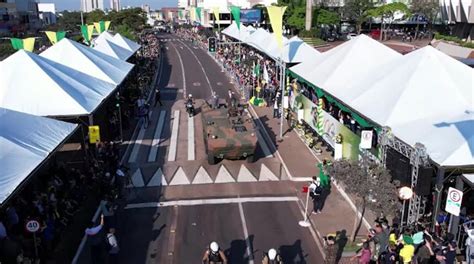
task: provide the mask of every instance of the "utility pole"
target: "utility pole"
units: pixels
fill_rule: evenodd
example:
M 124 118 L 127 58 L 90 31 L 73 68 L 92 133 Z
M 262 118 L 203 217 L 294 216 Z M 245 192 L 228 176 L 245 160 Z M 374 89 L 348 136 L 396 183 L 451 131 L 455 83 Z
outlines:
M 305 23 L 305 27 L 306 31 L 307 31 L 311 30 L 312 24 L 312 5 L 313 0 L 306 0 L 306 10 Z

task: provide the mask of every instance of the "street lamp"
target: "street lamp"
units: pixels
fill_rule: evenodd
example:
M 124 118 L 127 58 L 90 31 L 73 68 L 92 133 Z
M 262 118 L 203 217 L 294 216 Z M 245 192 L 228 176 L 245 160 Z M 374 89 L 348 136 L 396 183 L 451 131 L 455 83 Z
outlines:
M 401 226 L 403 226 L 404 217 L 405 213 L 406 201 L 411 199 L 413 197 L 414 193 L 412 189 L 410 187 L 404 186 L 405 187 L 401 187 L 398 192 L 398 197 L 402 200 L 403 200 L 402 210 L 401 221 Z

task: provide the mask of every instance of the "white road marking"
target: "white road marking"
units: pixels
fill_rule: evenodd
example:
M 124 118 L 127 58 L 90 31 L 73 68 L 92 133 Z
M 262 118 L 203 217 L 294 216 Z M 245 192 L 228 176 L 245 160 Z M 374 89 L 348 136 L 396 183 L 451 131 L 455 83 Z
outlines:
M 194 118 L 193 116 L 188 118 L 188 160 L 195 160 L 195 150 L 194 131 Z
M 191 53 L 197 61 L 201 68 L 201 69 L 205 76 L 207 82 L 211 91 L 211 95 L 212 94 L 214 93 L 214 89 L 213 91 L 212 86 L 208 77 L 206 73 L 202 64 L 195 54 L 188 46 L 183 43 L 182 43 Z
M 245 203 L 266 202 L 297 202 L 299 197 L 293 196 L 284 196 L 282 197 L 250 197 L 228 198 L 202 199 L 186 200 L 180 200 L 161 202 L 150 202 L 144 203 L 130 204 L 126 205 L 125 209 L 150 208 L 163 207 L 186 206 L 206 205 L 225 204 Z
M 269 148 L 267 144 L 260 131 L 258 130 L 256 130 L 257 133 L 258 143 L 261 147 L 263 151 L 266 158 L 270 158 L 273 157 Z
M 177 171 L 175 173 L 173 177 L 169 183 L 170 187 L 172 185 L 186 185 L 190 184 L 190 182 L 185 173 L 182 167 L 179 167 Z
M 279 181 L 278 177 L 266 166 L 262 163 L 260 172 L 259 181 Z
M 231 183 L 235 182 L 235 180 L 231 175 L 224 165 L 220 165 L 222 166 L 220 167 L 214 183 Z
M 257 180 L 253 174 L 242 164 L 237 178 L 237 182 L 256 182 Z
M 147 187 L 165 186 L 167 185 L 167 183 L 161 168 L 158 168 L 156 172 L 154 174 L 149 182 L 148 181 Z
M 186 83 L 185 70 L 183 62 L 180 54 L 177 48 L 173 45 L 172 45 L 174 49 L 175 49 L 178 56 L 179 62 L 180 60 L 180 65 L 182 70 L 182 74 L 183 88 L 184 94 L 183 92 L 183 97 L 185 97 L 187 93 L 186 88 Z
M 138 156 L 139 150 L 142 144 L 144 137 L 146 129 L 142 126 L 141 127 L 139 133 L 135 141 L 134 142 L 134 146 L 133 146 L 131 154 L 130 154 L 128 162 L 131 163 L 137 162 L 136 161 Z
M 148 156 L 148 162 L 154 162 L 156 159 L 159 148 L 159 144 L 161 143 L 161 136 L 164 126 L 164 122 L 166 118 L 166 111 L 162 110 L 159 117 L 153 138 L 151 147 L 150 152 Z
M 210 176 L 206 170 L 201 166 L 197 172 L 192 182 L 192 184 L 206 184 L 213 183 L 213 182 Z
M 180 111 L 175 109 L 174 114 L 172 130 L 172 134 L 171 137 L 169 150 L 168 155 L 168 161 L 174 161 L 176 160 L 177 148 L 177 141 L 179 126 Z
M 249 260 L 248 262 L 249 264 L 253 264 L 254 263 L 253 256 L 253 250 L 252 250 L 250 242 L 249 237 L 245 215 L 243 209 L 242 203 L 240 201 L 238 204 L 240 216 L 242 223 L 243 230 L 247 249 L 246 249 Z
M 142 173 L 141 174 L 141 169 L 137 169 L 134 173 L 131 178 L 131 186 L 130 185 L 126 187 L 144 187 L 145 186 Z

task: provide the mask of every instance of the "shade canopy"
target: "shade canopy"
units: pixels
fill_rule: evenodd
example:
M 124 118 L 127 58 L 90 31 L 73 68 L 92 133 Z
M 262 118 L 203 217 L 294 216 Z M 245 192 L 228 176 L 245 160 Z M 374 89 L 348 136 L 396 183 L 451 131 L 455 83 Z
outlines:
M 113 37 L 113 39 L 114 43 L 133 52 L 134 53 L 141 47 L 139 44 L 125 37 L 118 33 Z
M 91 48 L 76 42 L 69 39 L 63 39 L 40 54 L 43 57 L 77 70 L 101 80 L 118 85 L 125 79 L 134 65 L 122 60 L 109 56 L 104 53 Z
M 232 23 L 232 24 L 223 30 L 222 29 L 222 33 L 239 41 L 245 42 L 245 41 L 255 30 L 255 28 L 248 26 L 241 25 L 239 30 L 236 23 Z
M 352 84 L 367 74 L 376 71 L 377 67 L 402 56 L 392 49 L 364 35 L 360 35 L 330 50 L 323 53 L 319 56 L 292 67 L 289 69 L 309 82 L 344 101 L 345 95 L 351 88 Z
M 115 41 L 113 37 L 110 33 L 106 32 L 103 32 L 93 41 L 94 45 L 94 49 L 101 52 L 105 54 L 124 61 L 131 57 L 135 52 L 121 46 L 115 43 Z
M 299 63 L 307 61 L 311 61 L 317 58 L 321 53 L 314 48 L 303 41 L 303 40 L 296 36 L 295 36 L 287 40 L 284 45 L 283 50 L 280 57 L 286 63 Z M 270 53 L 275 54 L 279 54 L 279 50 L 277 44 Z
M 42 117 L 35 116 L 15 111 L 0 108 L 0 204 L 2 204 L 33 171 L 74 131 L 77 125 Z
M 474 70 L 471 68 L 430 46 L 426 46 L 397 59 L 380 67 L 352 86 L 351 90 L 344 101 L 354 109 L 381 125 L 390 127 L 396 136 L 410 145 L 420 142 L 426 146 L 429 156 L 438 164 L 444 166 L 474 165 Z
M 91 113 L 99 106 L 101 102 L 113 92 L 116 87 L 116 85 L 93 77 L 38 55 L 23 50 L 19 50 L 0 63 L 0 107 L 35 115 L 44 116 L 76 116 L 87 115 Z

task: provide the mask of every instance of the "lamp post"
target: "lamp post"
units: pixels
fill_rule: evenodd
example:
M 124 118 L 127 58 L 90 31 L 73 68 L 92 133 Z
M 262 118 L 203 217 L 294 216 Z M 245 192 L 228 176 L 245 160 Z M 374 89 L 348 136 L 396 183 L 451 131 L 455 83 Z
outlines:
M 405 213 L 406 201 L 411 199 L 413 196 L 414 195 L 413 191 L 410 187 L 404 186 L 399 189 L 398 195 L 401 200 L 403 200 L 401 220 L 401 226 L 403 226 L 404 219 Z

